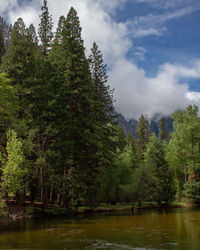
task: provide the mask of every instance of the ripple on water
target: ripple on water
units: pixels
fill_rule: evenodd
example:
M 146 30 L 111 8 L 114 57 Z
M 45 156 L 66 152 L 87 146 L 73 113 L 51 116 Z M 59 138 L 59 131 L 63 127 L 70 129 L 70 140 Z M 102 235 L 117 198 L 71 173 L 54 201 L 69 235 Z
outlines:
M 43 231 L 54 231 L 58 229 L 55 228 L 48 228 Z
M 104 240 L 100 240 L 96 239 L 97 240 L 81 239 L 78 241 L 83 241 L 88 243 L 90 245 L 84 249 L 93 250 L 97 249 L 100 250 L 155 250 L 154 248 L 141 248 L 133 247 L 123 244 L 110 243 L 110 242 Z M 163 250 L 157 248 L 156 250 Z
M 167 243 L 162 243 L 161 245 L 166 247 L 171 246 L 176 246 L 180 245 L 176 242 L 165 242 Z
M 65 237 L 66 236 L 79 234 L 83 232 L 84 230 L 77 229 L 73 229 L 73 230 L 66 231 L 66 232 L 61 234 L 60 237 Z

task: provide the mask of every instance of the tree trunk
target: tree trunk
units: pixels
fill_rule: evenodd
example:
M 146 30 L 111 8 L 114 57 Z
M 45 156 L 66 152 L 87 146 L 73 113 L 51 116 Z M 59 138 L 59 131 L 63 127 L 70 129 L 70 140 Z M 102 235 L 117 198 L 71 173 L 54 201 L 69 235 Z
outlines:
M 56 204 L 60 204 L 60 193 L 58 191 L 56 202 Z
M 43 203 L 43 207 L 46 208 L 48 203 L 47 198 L 47 191 L 45 183 L 44 185 L 43 176 L 43 171 L 44 170 L 40 169 L 40 178 L 41 190 L 40 194 L 41 198 L 41 202 Z
M 33 204 L 35 200 L 36 196 L 36 192 L 37 190 L 35 185 L 31 180 L 30 185 L 30 198 L 31 204 Z
M 43 200 L 43 196 L 44 192 L 43 185 L 43 172 L 41 168 L 40 170 L 40 183 L 41 187 L 40 192 L 40 197 L 41 203 Z
M 18 190 L 16 193 L 16 201 L 17 205 L 24 206 L 25 206 L 25 193 L 24 189 L 22 190 Z

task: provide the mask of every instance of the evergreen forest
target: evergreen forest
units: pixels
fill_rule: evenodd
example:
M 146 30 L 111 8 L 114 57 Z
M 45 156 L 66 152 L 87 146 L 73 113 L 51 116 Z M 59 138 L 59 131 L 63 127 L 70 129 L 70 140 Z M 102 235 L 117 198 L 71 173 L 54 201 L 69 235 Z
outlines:
M 27 200 L 32 204 L 39 201 L 45 210 L 50 204 L 55 204 L 59 207 L 70 209 L 83 206 L 95 208 L 102 204 L 136 204 L 140 206 L 145 202 L 155 202 L 160 205 L 167 205 L 176 200 L 186 200 L 196 204 L 200 204 L 200 120 L 198 107 L 190 105 L 184 110 L 177 111 L 172 115 L 174 128 L 172 133 L 168 135 L 165 125 L 165 119 L 161 117 L 158 137 L 150 132 L 148 116 L 140 115 L 135 140 L 129 134 L 127 138 L 117 121 L 117 114 L 114 109 L 113 90 L 109 88 L 109 81 L 103 56 L 95 41 L 87 58 L 81 32 L 81 27 L 77 11 L 72 7 L 66 17 L 61 16 L 54 34 L 52 18 L 48 10 L 47 0 L 44 0 L 41 8 L 40 23 L 37 32 L 32 24 L 28 28 L 20 17 L 12 27 L 0 17 L 0 201 L 0 209 L 4 207 L 4 202 L 11 196 L 16 200 L 17 204 L 24 205 Z

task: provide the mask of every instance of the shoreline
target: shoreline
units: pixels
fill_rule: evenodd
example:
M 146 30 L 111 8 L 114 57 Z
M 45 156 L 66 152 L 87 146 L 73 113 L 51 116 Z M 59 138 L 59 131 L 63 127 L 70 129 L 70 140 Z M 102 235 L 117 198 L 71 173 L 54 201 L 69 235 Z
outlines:
M 198 206 L 190 203 L 183 203 L 175 202 L 166 206 L 150 203 L 143 204 L 141 207 L 135 206 L 133 210 L 132 209 L 132 205 L 128 204 L 121 204 L 113 205 L 105 204 L 93 209 L 87 207 L 83 207 L 73 208 L 70 210 L 65 208 L 61 208 L 55 205 L 51 205 L 46 209 L 43 208 L 41 203 L 37 202 L 33 204 L 28 203 L 24 206 L 15 205 L 13 201 L 10 205 L 9 203 L 5 206 L 7 207 L 8 215 L 3 217 L 6 217 L 12 219 L 37 218 L 53 218 L 62 216 L 69 217 L 75 217 L 79 215 L 96 214 L 106 213 L 125 212 L 132 211 L 132 213 L 135 214 L 139 213 L 141 211 L 153 209 L 159 209 L 182 208 L 193 208 Z

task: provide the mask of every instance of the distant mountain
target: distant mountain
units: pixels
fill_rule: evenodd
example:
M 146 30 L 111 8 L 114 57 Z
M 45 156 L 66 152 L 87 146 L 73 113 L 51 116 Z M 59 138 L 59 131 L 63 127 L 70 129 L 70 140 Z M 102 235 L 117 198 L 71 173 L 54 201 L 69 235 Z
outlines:
M 129 134 L 135 139 L 136 137 L 136 133 L 138 121 L 135 119 L 131 119 L 127 121 L 123 115 L 122 114 L 118 114 L 118 119 L 117 119 L 119 124 L 122 128 L 123 129 L 126 136 Z M 155 119 L 151 119 L 149 120 L 150 128 L 150 132 L 152 135 L 153 131 L 157 136 L 159 133 L 159 124 L 160 120 L 157 116 Z M 165 127 L 166 129 L 169 134 L 172 133 L 173 129 L 173 121 L 171 117 L 167 116 L 163 118 L 165 119 Z

